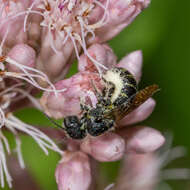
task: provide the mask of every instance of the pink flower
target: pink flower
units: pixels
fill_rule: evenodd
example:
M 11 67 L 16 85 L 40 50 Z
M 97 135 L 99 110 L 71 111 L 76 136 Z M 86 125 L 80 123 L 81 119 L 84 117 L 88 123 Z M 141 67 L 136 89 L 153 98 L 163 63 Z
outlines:
M 160 132 L 149 127 L 142 127 L 142 126 L 130 128 L 126 126 L 142 121 L 147 118 L 152 112 L 155 106 L 155 101 L 151 98 L 120 121 L 115 128 L 115 132 L 108 132 L 96 138 L 88 135 L 81 141 L 63 137 L 66 143 L 66 151 L 64 152 L 47 136 L 39 130 L 21 121 L 9 112 L 16 103 L 28 98 L 37 109 L 44 111 L 50 116 L 56 118 L 63 118 L 73 115 L 81 119 L 81 102 L 83 102 L 88 106 L 95 108 L 97 105 L 97 97 L 93 84 L 102 93 L 104 86 L 101 75 L 104 71 L 114 67 L 122 67 L 129 70 L 138 82 L 141 76 L 142 58 L 142 53 L 138 51 L 133 52 L 127 56 L 117 64 L 116 56 L 108 45 L 99 43 L 107 41 L 116 35 L 125 27 L 149 4 L 149 0 L 85 0 L 81 1 L 77 0 L 49 0 L 45 1 L 41 0 L 19 0 L 21 1 L 2 0 L 0 7 L 0 81 L 0 160 L 1 174 L 0 178 L 1 186 L 4 187 L 4 175 L 10 187 L 12 179 L 8 171 L 6 163 L 6 152 L 11 153 L 8 141 L 1 130 L 5 128 L 14 134 L 16 145 L 16 150 L 20 166 L 24 167 L 20 146 L 21 142 L 17 132 L 20 131 L 32 137 L 47 155 L 49 148 L 61 154 L 62 158 L 56 169 L 56 179 L 59 190 L 71 190 L 80 189 L 87 190 L 91 183 L 92 175 L 93 159 L 102 162 L 108 162 L 120 160 L 127 153 L 146 153 L 152 152 L 161 146 L 164 142 L 164 138 Z M 70 78 L 63 80 L 71 65 L 77 56 L 78 62 L 78 68 L 79 72 Z M 33 96 L 32 90 L 36 88 L 44 91 L 39 105 L 39 100 Z M 54 86 L 51 82 L 56 82 Z M 20 106 L 15 106 L 17 110 Z M 27 82 L 26 86 L 23 81 Z
M 156 130 L 149 127 L 141 127 L 143 126 L 128 128 L 127 125 L 136 123 L 145 119 L 151 114 L 155 105 L 155 101 L 151 98 L 119 122 L 117 128 L 122 128 L 115 133 L 109 132 L 97 137 L 92 137 L 89 135 L 84 139 L 80 141 L 69 139 L 67 142 L 67 147 L 73 151 L 82 151 L 99 161 L 107 162 L 119 160 L 128 152 L 143 153 L 152 152 L 159 148 L 164 142 L 164 138 L 161 133 Z M 96 85 L 101 91 L 102 87 L 97 69 L 92 64 L 91 60 L 86 55 L 81 55 L 79 62 L 79 66 L 80 72 L 68 79 L 56 83 L 56 89 L 67 88 L 66 92 L 59 93 L 57 100 L 54 94 L 45 92 L 41 99 L 41 103 L 46 113 L 53 117 L 58 118 L 64 117 L 70 115 L 76 115 L 80 116 L 81 111 L 80 104 L 81 97 L 86 96 L 87 101 L 91 106 L 95 107 L 97 102 L 91 80 L 93 80 Z M 142 63 L 142 55 L 141 51 L 133 52 L 116 65 L 113 52 L 106 53 L 108 49 L 108 46 L 97 44 L 88 49 L 89 53 L 94 58 L 92 59 L 106 60 L 107 67 L 120 66 L 127 68 L 130 72 L 134 74 L 137 79 L 140 79 Z M 68 182 L 66 182 L 61 179 L 56 182 L 63 185 Z M 98 51 L 100 47 L 102 50 Z M 125 65 L 124 60 L 126 60 Z
M 106 3 L 109 1 L 109 4 L 107 10 L 108 17 L 109 17 L 105 25 L 96 30 L 96 38 L 97 42 L 104 42 L 109 40 L 115 36 L 120 32 L 134 20 L 138 14 L 140 14 L 142 10 L 148 6 L 151 0 L 101 0 L 101 4 L 102 2 L 106 8 Z
M 48 75 L 51 81 L 57 81 L 63 79 L 74 59 L 77 57 L 78 61 L 82 50 L 93 62 L 97 66 L 101 67 L 105 64 L 95 62 L 87 52 L 87 46 L 96 42 L 104 42 L 112 38 L 116 35 L 134 19 L 144 8 L 148 6 L 149 2 L 148 0 L 130 0 L 126 1 L 120 0 L 103 0 L 99 1 L 95 0 L 86 0 L 82 1 L 74 0 L 60 0 L 56 1 L 52 0 L 43 1 L 41 0 L 19 1 L 20 2 L 7 0 L 3 2 L 0 8 L 1 12 L 0 19 L 0 38 L 2 39 L 7 36 L 5 44 L 6 46 L 11 47 L 18 43 L 28 43 L 34 48 L 38 50 L 37 62 L 36 63 L 37 67 Z M 15 33 L 20 34 L 15 37 Z

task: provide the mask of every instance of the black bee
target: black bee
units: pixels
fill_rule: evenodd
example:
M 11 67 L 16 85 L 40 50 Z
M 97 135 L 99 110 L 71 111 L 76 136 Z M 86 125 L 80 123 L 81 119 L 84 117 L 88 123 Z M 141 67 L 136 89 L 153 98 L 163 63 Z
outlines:
M 92 82 L 96 95 L 98 101 L 95 108 L 93 108 L 81 102 L 81 107 L 82 115 L 80 119 L 76 115 L 64 117 L 63 126 L 60 126 L 54 122 L 58 126 L 65 130 L 67 136 L 73 139 L 81 139 L 85 138 L 88 133 L 92 136 L 98 136 L 106 132 L 106 131 L 114 129 L 116 122 L 120 120 L 143 103 L 150 97 L 158 90 L 158 85 L 153 85 L 149 86 L 139 91 L 138 90 L 137 83 L 133 76 L 130 72 L 123 68 L 115 67 L 109 70 L 108 70 L 103 74 L 102 79 L 105 84 L 105 87 L 101 93 Z

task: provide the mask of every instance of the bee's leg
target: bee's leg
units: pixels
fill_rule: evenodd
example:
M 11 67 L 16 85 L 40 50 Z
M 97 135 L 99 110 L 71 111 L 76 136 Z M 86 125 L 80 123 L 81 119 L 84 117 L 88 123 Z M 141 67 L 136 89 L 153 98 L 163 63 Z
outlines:
M 91 80 L 91 83 L 93 88 L 95 92 L 95 94 L 97 98 L 99 103 L 102 102 L 102 101 L 104 98 L 103 94 L 102 94 L 96 86 L 94 82 L 94 81 Z
M 114 92 L 115 88 L 115 84 L 111 82 L 109 82 L 109 88 L 107 94 L 107 99 L 110 100 Z
M 106 99 L 111 101 L 111 98 L 114 92 L 115 88 L 115 84 L 109 81 L 106 81 L 103 77 L 102 79 L 106 85 L 106 88 L 104 90 L 104 94 L 105 92 L 104 97 L 106 97 Z
M 84 97 L 80 97 L 80 107 L 82 111 L 87 111 L 91 109 L 91 107 L 89 105 L 85 104 L 85 98 Z

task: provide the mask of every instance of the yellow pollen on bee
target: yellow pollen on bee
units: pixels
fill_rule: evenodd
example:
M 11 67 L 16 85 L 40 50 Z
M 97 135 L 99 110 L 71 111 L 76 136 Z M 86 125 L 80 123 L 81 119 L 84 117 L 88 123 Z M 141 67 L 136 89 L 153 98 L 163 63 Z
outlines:
M 110 82 L 114 84 L 115 85 L 115 89 L 113 93 L 111 98 L 111 102 L 114 102 L 118 97 L 121 93 L 122 89 L 124 86 L 124 84 L 122 78 L 120 76 L 120 72 L 117 73 L 112 71 L 113 70 L 108 70 L 103 77 L 104 77 L 104 79 L 108 82 Z

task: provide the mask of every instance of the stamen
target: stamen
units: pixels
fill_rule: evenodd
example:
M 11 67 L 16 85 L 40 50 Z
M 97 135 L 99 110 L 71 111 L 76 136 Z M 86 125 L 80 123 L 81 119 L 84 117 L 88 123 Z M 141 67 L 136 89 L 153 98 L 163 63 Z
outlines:
M 0 157 L 0 178 L 1 182 L 1 186 L 3 189 L 5 185 L 4 182 L 4 174 L 2 165 L 1 156 Z
M 80 24 L 81 28 L 82 43 L 80 40 L 79 43 L 80 41 L 82 48 L 83 46 L 84 54 L 88 56 L 88 57 L 95 65 L 98 70 L 100 75 L 102 74 L 101 70 L 100 70 L 99 66 L 105 69 L 105 70 L 109 69 L 107 67 L 101 64 L 92 57 L 91 57 L 86 48 L 86 45 L 84 33 L 83 21 L 81 17 L 78 17 L 78 20 Z
M 14 134 L 16 143 L 16 151 L 20 167 L 23 169 L 25 168 L 24 160 L 23 159 L 21 149 L 21 141 L 16 130 L 10 126 L 8 125 L 6 126 L 10 131 L 11 132 Z
M 92 34 L 92 39 L 95 39 L 95 33 L 94 32 L 89 26 L 84 23 L 84 27 L 88 30 L 85 32 L 85 36 L 89 35 L 88 34 L 88 33 Z
M 26 74 L 11 72 L 4 72 L 4 75 L 9 77 L 13 77 L 16 78 L 21 79 L 31 84 L 37 88 L 47 92 L 54 92 L 52 89 L 44 88 L 39 85 L 36 81 L 28 79 L 29 76 Z M 36 77 L 42 79 L 43 79 L 42 77 L 38 75 L 30 74 L 30 77 Z M 55 91 L 55 95 L 57 95 L 57 92 L 62 92 L 66 90 L 64 89 L 60 89 L 62 90 L 57 90 Z
M 62 44 L 64 46 L 68 39 L 71 34 L 71 30 L 70 32 L 69 30 Z
M 2 139 L 5 146 L 8 154 L 10 154 L 10 147 L 7 139 L 3 134 L 1 129 L 0 131 L 0 138 Z
M 75 39 L 72 35 L 71 33 L 68 33 L 69 36 L 72 41 L 75 51 L 77 59 L 79 60 L 80 58 L 78 50 Z
M 25 75 L 21 73 L 6 72 L 7 77 L 8 76 L 11 76 L 22 79 L 28 82 L 38 88 L 45 91 L 50 92 L 54 92 L 57 97 L 57 95 L 58 92 L 62 92 L 66 90 L 66 89 L 57 90 L 55 87 L 48 78 L 43 72 L 38 70 L 34 68 L 28 67 L 28 66 L 17 63 L 17 62 L 9 57 L 6 57 L 5 61 L 16 66 L 22 70 L 26 75 Z M 47 82 L 50 86 L 53 89 L 49 89 L 41 87 L 32 77 L 38 78 L 43 80 Z M 39 74 L 37 74 L 37 75 L 29 73 L 27 70 L 32 71 Z M 27 77 L 29 78 L 26 78 Z
M 9 32 L 10 27 L 9 25 L 6 31 L 5 35 L 4 35 L 0 45 L 0 56 L 2 56 L 3 48 L 3 46 L 7 37 Z
M 30 13 L 30 12 L 35 4 L 36 2 L 36 0 L 35 0 L 28 9 L 28 10 L 25 16 L 24 21 L 24 32 L 26 32 L 26 25 L 28 17 Z
M 98 2 L 100 1 L 94 0 L 94 2 L 100 6 L 100 7 L 104 9 L 104 14 L 101 20 L 94 24 L 90 25 L 87 25 L 91 28 L 94 29 L 99 28 L 106 24 L 108 22 L 109 18 L 109 13 L 108 9 L 109 3 L 110 0 L 107 0 L 106 5 L 106 7 L 103 6 L 102 3 Z M 104 21 L 106 18 L 107 15 L 107 21 Z
M 59 54 L 61 52 L 57 50 L 55 46 L 53 38 L 53 34 L 51 32 L 51 28 L 52 27 L 48 26 L 48 33 L 50 40 L 50 45 L 53 50 L 56 54 Z
M 2 17 L 3 11 L 5 7 L 5 3 L 1 3 L 0 6 L 1 4 L 0 11 L 0 17 Z
M 16 148 L 16 150 L 17 154 L 20 167 L 23 169 L 25 168 L 24 160 L 22 155 L 21 146 L 21 141 L 18 135 L 15 134 Z
M 37 109 L 42 110 L 42 108 L 40 104 L 36 98 L 35 98 L 25 91 L 21 89 L 17 88 L 16 88 L 13 90 L 22 94 L 26 97 L 32 102 L 30 103 L 34 103 L 33 104 Z
M 1 139 L 0 140 L 0 159 L 1 171 L 2 169 L 1 173 L 4 174 L 0 177 L 2 178 L 2 177 L 5 173 L 6 180 L 10 188 L 12 187 L 12 179 L 8 171 L 6 160 L 5 154 L 6 155 L 4 151 L 3 145 Z M 4 181 L 2 184 L 2 187 L 4 187 Z M 2 180 L 1 181 L 2 183 Z
M 2 128 L 4 126 L 5 122 L 5 115 L 2 109 L 0 107 L 0 128 Z
M 116 185 L 113 183 L 111 184 L 110 184 L 103 190 L 110 190 Z
M 17 92 L 22 94 L 24 96 L 21 98 L 27 97 L 33 104 L 37 109 L 42 110 L 42 108 L 40 104 L 37 99 L 32 96 L 27 92 L 21 89 L 22 88 L 16 88 L 21 86 L 24 84 L 22 83 L 18 83 L 20 84 L 16 84 L 11 87 L 10 87 L 6 89 L 0 93 L 0 96 L 2 96 L 7 93 L 12 92 Z
M 28 13 L 28 11 L 22 11 L 24 12 L 19 12 L 19 13 L 12 15 L 14 16 L 9 16 L 8 18 L 4 19 L 3 20 L 1 24 L 5 24 L 5 23 L 18 17 L 24 15 Z M 32 10 L 30 10 L 30 14 L 33 14 L 31 13 L 36 14 L 37 14 L 44 17 L 44 14 L 38 11 Z
M 1 92 L 0 93 L 0 97 L 9 92 L 12 91 L 16 88 L 24 85 L 23 83 L 20 83 L 16 84 L 8 88 L 7 88 Z
M 5 122 L 9 125 L 10 125 L 16 129 L 17 129 L 24 132 L 30 136 L 34 139 L 35 139 L 36 143 L 38 143 L 42 149 L 43 149 L 46 154 L 48 154 L 46 147 L 51 149 L 61 154 L 63 153 L 51 139 L 42 132 L 34 127 L 25 123 L 24 123 L 11 114 L 10 115 L 9 113 L 8 118 Z

